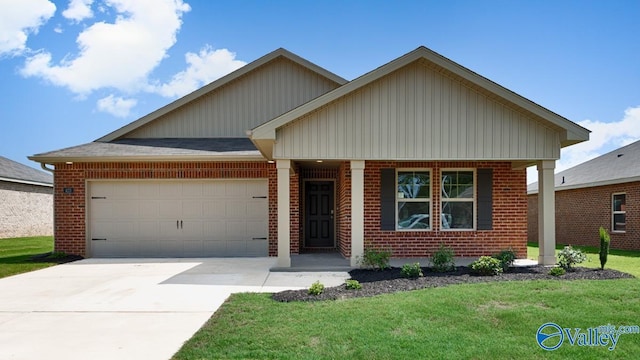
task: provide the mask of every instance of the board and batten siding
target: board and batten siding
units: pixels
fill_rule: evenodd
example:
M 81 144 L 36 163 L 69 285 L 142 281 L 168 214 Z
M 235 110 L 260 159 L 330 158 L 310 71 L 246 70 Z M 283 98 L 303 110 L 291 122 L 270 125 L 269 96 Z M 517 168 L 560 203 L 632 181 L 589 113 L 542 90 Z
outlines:
M 338 84 L 291 61 L 281 57 L 259 68 L 249 76 L 243 76 L 186 105 L 181 107 L 146 125 L 127 134 L 127 138 L 168 138 L 245 137 L 247 131 L 323 94 L 336 88 Z
M 544 125 L 533 116 L 508 106 L 484 93 L 417 62 L 396 71 L 277 130 L 274 158 L 314 159 L 392 159 L 399 160 L 422 159 L 447 160 L 476 160 L 559 159 L 560 131 Z

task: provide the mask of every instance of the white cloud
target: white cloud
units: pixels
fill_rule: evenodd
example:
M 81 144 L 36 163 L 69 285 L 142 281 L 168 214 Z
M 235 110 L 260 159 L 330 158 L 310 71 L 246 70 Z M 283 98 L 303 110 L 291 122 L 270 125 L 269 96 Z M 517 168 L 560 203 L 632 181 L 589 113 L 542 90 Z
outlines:
M 76 39 L 80 53 L 74 58 L 65 59 L 54 65 L 52 55 L 45 51 L 28 58 L 21 72 L 25 76 L 41 77 L 56 85 L 66 87 L 76 94 L 86 95 L 97 89 L 109 87 L 128 93 L 139 91 L 146 83 L 147 76 L 160 62 L 165 57 L 167 50 L 176 43 L 176 35 L 182 24 L 181 18 L 184 13 L 190 11 L 190 7 L 181 0 L 105 0 L 103 4 L 114 9 L 119 14 L 113 23 L 97 22 L 82 31 Z
M 125 99 L 121 97 L 117 97 L 112 94 L 108 96 L 97 101 L 97 106 L 99 111 L 105 112 L 114 115 L 114 116 L 123 118 L 128 116 L 132 108 L 137 104 L 137 100 L 133 99 Z
M 556 164 L 556 173 L 570 168 L 640 139 L 640 106 L 626 109 L 623 117 L 620 121 L 608 122 L 586 120 L 578 122 L 578 124 L 592 131 L 590 137 L 589 141 L 570 146 L 561 150 L 561 158 Z M 537 175 L 536 166 L 528 167 L 528 183 L 537 181 Z
M 93 13 L 91 9 L 91 5 L 93 4 L 94 0 L 70 0 L 68 8 L 61 13 L 66 18 L 74 21 L 79 22 L 85 19 L 93 17 Z
M 45 0 L 2 0 L 0 3 L 0 56 L 8 54 L 10 55 L 19 54 L 25 50 L 29 33 L 34 33 L 54 15 L 56 7 L 52 2 Z
M 171 80 L 167 83 L 150 87 L 152 92 L 156 92 L 166 97 L 179 97 L 191 92 L 214 80 L 219 78 L 245 65 L 245 61 L 235 60 L 235 54 L 226 49 L 220 49 L 214 50 L 209 46 L 205 46 L 197 54 L 189 52 L 184 56 L 187 63 L 187 69 L 180 72 L 173 76 Z

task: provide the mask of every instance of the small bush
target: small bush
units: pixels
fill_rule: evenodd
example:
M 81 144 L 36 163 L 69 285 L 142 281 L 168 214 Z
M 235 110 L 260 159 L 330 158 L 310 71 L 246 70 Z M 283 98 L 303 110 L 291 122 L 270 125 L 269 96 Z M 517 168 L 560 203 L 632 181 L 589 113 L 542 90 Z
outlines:
M 501 251 L 497 254 L 492 257 L 496 258 L 500 261 L 503 272 L 507 272 L 513 263 L 516 258 L 516 253 L 511 249 L 507 249 L 509 250 L 503 250 Z
M 318 281 L 315 281 L 308 290 L 308 294 L 313 295 L 320 295 L 324 290 L 324 285 Z
M 439 272 L 444 272 L 451 271 L 455 270 L 454 251 L 448 247 L 441 243 L 439 248 L 433 255 L 431 259 L 432 266 L 434 271 Z
M 581 263 L 587 260 L 587 257 L 585 253 L 578 249 L 575 249 L 570 246 L 565 246 L 563 250 L 559 254 L 558 259 L 559 257 L 559 263 L 558 261 L 559 266 L 563 268 L 567 271 L 572 271 L 575 264 Z
M 489 256 L 482 256 L 477 260 L 473 262 L 470 266 L 473 272 L 485 276 L 492 276 L 497 275 L 503 272 L 503 268 L 500 260 Z
M 358 280 L 354 280 L 350 279 L 352 280 L 346 280 L 346 289 L 351 290 L 357 290 L 362 289 L 362 286 Z
M 409 264 L 409 263 L 403 265 L 401 271 L 402 276 L 406 277 L 407 278 L 416 278 L 424 276 L 421 268 L 419 263 L 418 262 L 414 263 Z
M 602 227 L 599 228 L 600 242 L 600 247 L 599 258 L 601 266 L 601 269 L 604 269 L 604 267 L 607 261 L 609 251 L 610 241 L 610 237 L 607 231 Z
M 365 249 L 363 256 L 359 260 L 360 265 L 377 270 L 382 270 L 390 268 L 389 261 L 391 255 L 391 251 L 385 250 Z
M 554 267 L 549 270 L 549 275 L 556 276 L 560 276 L 565 274 L 565 269 L 561 267 Z

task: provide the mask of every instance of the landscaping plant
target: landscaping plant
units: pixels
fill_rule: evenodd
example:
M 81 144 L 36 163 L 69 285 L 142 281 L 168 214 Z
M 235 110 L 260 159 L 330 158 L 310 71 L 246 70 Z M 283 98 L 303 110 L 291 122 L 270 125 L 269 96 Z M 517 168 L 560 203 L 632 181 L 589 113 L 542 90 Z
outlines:
M 362 286 L 358 280 L 350 279 L 351 280 L 346 280 L 345 285 L 347 290 L 357 290 L 362 289 Z
M 487 256 L 482 256 L 477 260 L 473 262 L 470 266 L 473 272 L 485 276 L 492 276 L 500 274 L 503 272 L 503 266 L 500 260 L 493 257 Z
M 549 271 L 549 275 L 556 276 L 560 276 L 565 274 L 565 269 L 561 267 L 552 267 Z
M 401 270 L 402 277 L 403 276 L 407 278 L 414 278 L 423 277 L 424 275 L 421 268 L 419 263 L 417 262 L 415 263 L 410 263 L 404 264 Z
M 503 272 L 507 272 L 509 268 L 513 263 L 516 258 L 516 253 L 511 249 L 506 249 L 508 250 L 504 250 L 500 251 L 497 255 L 492 256 L 500 261 Z
M 570 244 L 569 246 L 565 246 L 563 250 L 561 250 L 558 256 L 559 260 L 558 265 L 568 271 L 572 271 L 575 264 L 581 263 L 587 260 L 587 257 L 585 253 L 579 249 L 574 249 Z
M 324 290 L 324 285 L 318 281 L 317 281 L 313 283 L 308 290 L 308 293 L 311 295 L 321 295 Z
M 363 256 L 359 259 L 359 263 L 364 267 L 371 268 L 377 270 L 382 270 L 390 268 L 389 261 L 391 255 L 391 251 L 385 250 L 365 249 Z
M 599 258 L 601 266 L 601 269 L 604 269 L 605 264 L 606 264 L 609 251 L 610 243 L 610 236 L 606 230 L 602 227 L 599 228 L 600 242 L 600 247 Z
M 431 259 L 433 270 L 437 272 L 444 272 L 451 271 L 455 270 L 454 251 L 450 248 L 441 243 L 439 248 L 433 255 Z

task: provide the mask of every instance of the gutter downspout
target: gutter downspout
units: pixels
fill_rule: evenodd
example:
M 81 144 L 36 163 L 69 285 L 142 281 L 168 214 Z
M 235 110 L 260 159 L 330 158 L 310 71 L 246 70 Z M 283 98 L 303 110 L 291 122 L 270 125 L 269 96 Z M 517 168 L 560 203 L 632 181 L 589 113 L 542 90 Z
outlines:
M 41 168 L 44 170 L 49 172 L 53 174 L 55 169 L 48 168 L 46 163 L 41 163 Z

